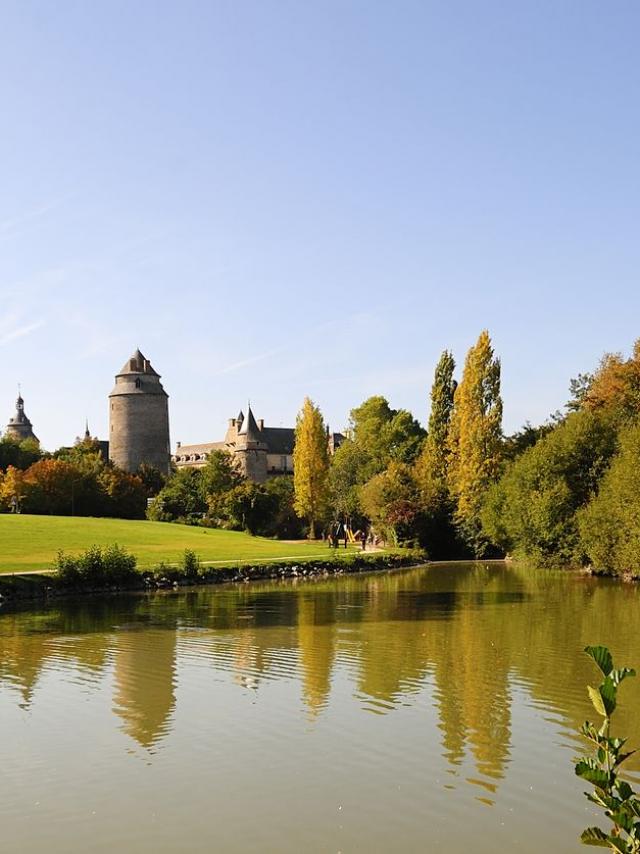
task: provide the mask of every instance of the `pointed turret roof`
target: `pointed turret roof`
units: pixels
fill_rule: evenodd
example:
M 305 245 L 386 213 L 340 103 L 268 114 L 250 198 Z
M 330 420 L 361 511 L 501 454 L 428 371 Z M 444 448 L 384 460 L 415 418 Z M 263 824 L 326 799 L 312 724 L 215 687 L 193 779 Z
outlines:
M 247 416 L 242 422 L 242 426 L 238 432 L 239 435 L 243 435 L 249 438 L 257 440 L 260 438 L 260 432 L 252 412 L 250 405 L 249 404 Z
M 119 375 L 134 373 L 141 373 L 159 376 L 156 371 L 152 368 L 151 363 L 144 356 L 139 349 L 136 349 L 132 356 L 127 361 L 119 373 Z
M 242 410 L 241 409 L 236 419 L 236 423 L 240 424 L 246 419 Z

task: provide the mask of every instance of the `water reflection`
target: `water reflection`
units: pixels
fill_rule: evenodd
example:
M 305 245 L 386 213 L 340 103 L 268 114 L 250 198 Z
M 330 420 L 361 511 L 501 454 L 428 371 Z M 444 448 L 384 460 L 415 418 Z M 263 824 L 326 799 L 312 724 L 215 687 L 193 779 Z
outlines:
M 406 706 L 425 704 L 436 709 L 442 751 L 454 779 L 458 774 L 479 787 L 481 796 L 490 804 L 509 763 L 513 746 L 513 695 L 515 687 L 548 712 L 559 715 L 568 730 L 575 730 L 589 712 L 584 687 L 594 676 L 580 649 L 588 642 L 609 643 L 620 663 L 640 665 L 640 592 L 637 588 L 568 575 L 533 573 L 499 564 L 437 565 L 407 572 L 298 583 L 274 583 L 146 597 L 111 598 L 93 602 L 60 603 L 37 612 L 5 613 L 0 618 L 0 684 L 26 711 L 38 706 L 38 686 L 48 672 L 61 680 L 74 678 L 93 690 L 110 685 L 113 709 L 124 732 L 148 751 L 169 738 L 180 706 L 180 684 L 201 679 L 207 703 L 215 702 L 218 681 L 229 676 L 241 702 L 259 694 L 266 682 L 297 681 L 301 712 L 314 726 L 331 705 L 337 673 L 348 680 L 351 705 L 363 711 L 386 715 Z M 633 712 L 640 700 L 640 684 L 628 684 L 617 724 L 637 744 L 640 740 L 640 722 Z M 610 621 L 611 611 L 624 616 Z

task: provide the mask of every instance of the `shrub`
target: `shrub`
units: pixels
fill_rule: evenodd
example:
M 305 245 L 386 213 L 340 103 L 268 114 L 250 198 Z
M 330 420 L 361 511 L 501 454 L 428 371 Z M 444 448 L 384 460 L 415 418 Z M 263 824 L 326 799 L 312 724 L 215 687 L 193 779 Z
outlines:
M 575 774 L 595 787 L 594 792 L 585 794 L 589 801 L 603 809 L 612 826 L 609 833 L 598 827 L 589 827 L 580 835 L 583 844 L 631 854 L 640 854 L 640 800 L 629 783 L 620 778 L 619 768 L 635 751 L 624 752 L 626 739 L 611 736 L 611 720 L 617 705 L 617 691 L 623 680 L 635 675 L 635 670 L 628 668 L 615 669 L 610 651 L 604 646 L 588 647 L 584 650 L 596 663 L 604 678 L 598 688 L 588 687 L 588 693 L 596 711 L 604 720 L 599 728 L 587 720 L 581 729 L 581 733 L 593 746 L 595 756 L 582 757 L 575 763 Z
M 62 551 L 58 553 L 55 566 L 55 576 L 63 586 L 124 586 L 140 578 L 136 568 L 136 558 L 117 545 L 104 548 L 93 546 L 83 553 L 77 556 L 67 556 Z

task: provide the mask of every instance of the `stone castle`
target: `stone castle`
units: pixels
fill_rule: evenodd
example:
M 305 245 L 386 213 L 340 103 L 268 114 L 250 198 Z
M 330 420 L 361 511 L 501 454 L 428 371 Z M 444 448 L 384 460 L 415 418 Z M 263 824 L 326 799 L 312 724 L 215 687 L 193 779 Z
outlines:
M 120 468 L 133 473 L 143 464 L 168 474 L 172 468 L 201 467 L 206 464 L 209 454 L 218 449 L 231 453 L 240 472 L 250 480 L 261 483 L 274 476 L 292 475 L 295 428 L 266 427 L 262 418 L 257 422 L 249 405 L 246 416 L 241 411 L 237 417 L 229 420 L 227 431 L 223 440 L 190 445 L 178 443 L 173 457 L 170 451 L 168 396 L 160 381 L 161 377 L 140 350 L 136 350 L 115 377 L 115 384 L 109 396 L 109 442 L 101 442 L 106 455 Z M 15 415 L 9 420 L 5 433 L 21 440 L 27 438 L 36 439 L 31 423 L 24 412 L 24 401 L 19 395 Z M 332 454 L 343 440 L 342 434 L 326 432 L 329 449 Z M 89 436 L 87 427 L 85 438 Z

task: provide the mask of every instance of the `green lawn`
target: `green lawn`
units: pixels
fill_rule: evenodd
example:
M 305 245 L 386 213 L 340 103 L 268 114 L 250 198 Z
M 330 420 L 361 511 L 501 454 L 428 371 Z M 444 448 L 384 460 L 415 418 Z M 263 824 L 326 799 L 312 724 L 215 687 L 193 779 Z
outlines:
M 328 556 L 329 550 L 325 543 L 285 542 L 255 537 L 239 532 L 200 528 L 159 522 L 108 519 L 0 514 L 0 573 L 18 572 L 49 569 L 59 549 L 71 554 L 82 551 L 93 545 L 111 545 L 116 543 L 136 555 L 140 568 L 152 567 L 161 561 L 172 563 L 179 562 L 186 548 L 194 550 L 203 562 L 256 561 L 283 558 Z

